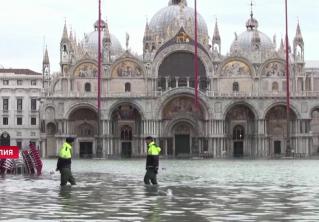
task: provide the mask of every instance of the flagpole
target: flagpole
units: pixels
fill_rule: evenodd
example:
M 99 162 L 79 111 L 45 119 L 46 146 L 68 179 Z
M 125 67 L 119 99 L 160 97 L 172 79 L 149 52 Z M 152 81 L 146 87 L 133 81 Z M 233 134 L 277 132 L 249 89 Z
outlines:
M 194 42 L 195 47 L 194 64 L 195 81 L 194 81 L 195 99 L 195 107 L 198 108 L 198 38 L 197 34 L 198 30 L 197 25 L 197 0 L 194 1 L 195 7 L 194 5 L 195 13 L 194 17 L 195 21 L 194 33 L 195 35 L 195 44 Z
M 287 0 L 285 0 L 285 15 L 286 33 L 285 38 L 286 42 L 285 47 L 286 45 L 286 51 L 285 49 L 286 57 L 286 107 L 287 125 L 287 138 L 286 143 L 287 141 L 286 148 L 286 155 L 289 156 L 291 155 L 290 136 L 290 87 L 289 67 L 289 49 L 288 26 L 288 11 Z
M 97 129 L 97 147 L 96 154 L 98 158 L 101 158 L 102 156 L 102 150 L 100 134 L 101 134 L 100 124 L 101 118 L 101 0 L 99 0 L 98 9 L 98 91 L 97 106 L 98 110 Z

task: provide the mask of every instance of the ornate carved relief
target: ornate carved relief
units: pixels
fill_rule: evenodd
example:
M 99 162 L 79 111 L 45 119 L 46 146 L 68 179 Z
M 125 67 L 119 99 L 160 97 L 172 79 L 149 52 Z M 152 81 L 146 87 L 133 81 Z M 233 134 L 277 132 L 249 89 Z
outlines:
M 251 75 L 251 72 L 249 66 L 244 63 L 240 61 L 233 61 L 229 62 L 225 65 L 223 67 L 221 71 L 221 74 L 225 76 L 238 76 L 247 75 Z
M 188 43 L 190 40 L 189 34 L 188 36 L 184 31 L 180 32 L 176 37 L 176 43 Z
M 121 105 L 114 111 L 112 115 L 112 119 L 117 120 L 134 120 L 138 119 L 140 115 L 139 114 L 138 110 L 129 105 Z
M 234 120 L 250 120 L 255 118 L 254 115 L 250 109 L 244 106 L 240 105 L 239 105 L 235 107 L 227 114 L 227 119 Z
M 285 76 L 285 68 L 283 64 L 279 62 L 272 62 L 268 64 L 267 64 L 264 69 L 262 73 L 264 73 L 261 75 L 269 77 L 273 76 L 277 76 L 281 77 Z
M 163 114 L 163 118 L 166 119 L 172 119 L 177 116 L 183 114 L 188 114 L 194 116 L 195 114 L 198 118 L 202 119 L 204 115 L 203 116 L 203 112 L 200 108 L 200 111 L 197 111 L 194 104 L 193 98 L 185 97 L 181 97 L 174 99 L 168 103 L 164 109 Z
M 127 61 L 123 61 L 116 65 L 112 71 L 112 76 L 113 78 L 124 77 L 141 77 L 143 76 L 143 72 L 141 67 L 135 62 L 126 60 Z
M 95 77 L 97 76 L 97 72 L 98 68 L 96 65 L 97 64 L 86 62 L 88 63 L 83 63 L 78 66 L 75 70 L 74 72 L 74 76 L 79 77 Z

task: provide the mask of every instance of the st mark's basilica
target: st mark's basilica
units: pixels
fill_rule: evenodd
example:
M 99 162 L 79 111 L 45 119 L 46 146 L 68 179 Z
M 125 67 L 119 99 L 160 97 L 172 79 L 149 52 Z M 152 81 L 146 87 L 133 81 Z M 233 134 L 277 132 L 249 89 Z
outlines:
M 122 46 L 117 38 L 109 30 L 107 22 L 102 22 L 102 57 L 100 135 L 98 135 L 97 79 L 98 23 L 93 21 L 92 30 L 85 35 L 83 40 L 79 41 L 64 27 L 60 45 L 60 72 L 53 75 L 50 71 L 49 57 L 46 51 L 43 61 L 44 87 L 45 91 L 42 96 L 40 137 L 43 156 L 49 157 L 56 156 L 58 149 L 68 135 L 75 137 L 74 150 L 75 157 L 82 158 L 96 157 L 99 139 L 103 158 L 136 157 L 145 155 L 145 136 L 153 136 L 162 149 L 162 155 L 168 157 L 199 157 L 206 156 L 217 158 L 242 156 L 256 158 L 266 158 L 285 154 L 287 145 L 285 46 L 283 39 L 277 46 L 276 39 L 268 36 L 262 32 L 262 21 L 257 21 L 253 14 L 247 13 L 247 21 L 239 21 L 238 26 L 242 28 L 242 33 L 236 34 L 227 54 L 221 55 L 222 37 L 219 33 L 218 23 L 208 25 L 215 25 L 213 33 L 208 33 L 207 25 L 203 17 L 198 14 L 199 102 L 199 110 L 194 106 L 194 9 L 189 6 L 186 0 L 171 0 L 145 24 L 142 55 L 136 55 Z M 319 142 L 319 65 L 305 62 L 304 57 L 304 42 L 300 26 L 296 23 L 296 33 L 289 51 L 291 100 L 290 115 L 290 145 L 292 152 L 308 156 L 318 154 Z

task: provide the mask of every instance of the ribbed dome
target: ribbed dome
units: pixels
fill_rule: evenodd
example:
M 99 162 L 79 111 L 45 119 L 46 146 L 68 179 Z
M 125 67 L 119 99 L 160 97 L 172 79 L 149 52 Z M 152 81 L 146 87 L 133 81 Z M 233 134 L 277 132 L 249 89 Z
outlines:
M 97 29 L 98 25 L 98 23 L 97 21 L 94 25 L 95 31 L 92 32 L 88 34 L 85 34 L 85 38 L 82 40 L 83 46 L 86 52 L 88 52 L 91 57 L 96 57 L 98 49 L 98 33 Z M 111 45 L 111 54 L 112 56 L 121 54 L 123 51 L 123 49 L 120 42 L 115 35 L 111 34 L 110 33 Z M 102 30 L 106 27 L 106 23 L 104 21 L 100 22 L 102 23 L 101 26 Z M 101 33 L 101 41 L 103 41 L 104 34 L 105 34 L 103 30 Z
M 254 32 L 258 32 L 258 33 L 260 40 L 260 50 L 270 50 L 274 49 L 274 46 L 270 38 L 265 34 L 257 30 L 248 30 L 244 32 L 237 37 L 237 40 L 235 39 L 231 46 L 231 51 L 235 48 L 233 47 L 238 47 L 243 50 L 246 51 L 252 51 L 253 49 L 253 44 L 252 44 L 254 36 Z
M 158 11 L 152 18 L 149 25 L 151 35 L 159 39 L 166 41 L 176 35 L 179 30 L 183 26 L 185 31 L 194 39 L 194 25 L 195 21 L 194 16 L 194 9 L 187 7 L 187 2 L 182 0 L 170 0 L 168 6 Z M 208 36 L 207 25 L 205 21 L 202 16 L 198 13 L 198 36 L 199 42 L 207 44 L 209 43 L 203 40 L 208 41 Z

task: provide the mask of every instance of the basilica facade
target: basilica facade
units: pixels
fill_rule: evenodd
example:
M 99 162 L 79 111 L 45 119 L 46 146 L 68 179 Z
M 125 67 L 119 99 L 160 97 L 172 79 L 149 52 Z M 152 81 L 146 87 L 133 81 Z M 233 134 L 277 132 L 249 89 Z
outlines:
M 186 0 L 171 0 L 159 10 L 145 26 L 142 55 L 137 55 L 123 48 L 115 36 L 111 34 L 107 23 L 102 20 L 102 59 L 101 88 L 101 108 L 99 116 L 97 104 L 98 84 L 97 80 L 98 22 L 94 23 L 94 30 L 78 42 L 65 25 L 60 46 L 60 72 L 52 75 L 48 58 L 44 58 L 43 67 L 45 91 L 42 96 L 41 117 L 41 147 L 43 155 L 47 157 L 56 156 L 58 149 L 69 135 L 75 137 L 74 155 L 80 158 L 103 157 L 103 158 L 144 156 L 146 152 L 144 137 L 153 136 L 161 147 L 163 156 L 172 157 L 198 157 L 207 156 L 215 158 L 238 157 L 266 158 L 285 154 L 287 150 L 287 125 L 289 125 L 289 137 L 291 151 L 309 156 L 317 154 L 319 145 L 319 68 L 315 64 L 308 68 L 304 58 L 304 43 L 299 23 L 297 27 L 292 46 L 289 50 L 289 63 L 291 100 L 289 124 L 286 115 L 286 89 L 285 48 L 282 40 L 277 48 L 276 41 L 260 31 L 259 24 L 251 12 L 241 34 L 236 35 L 227 55 L 221 55 L 221 39 L 217 22 L 210 39 L 205 19 L 198 14 L 198 60 L 199 80 L 198 107 L 194 105 L 195 94 L 194 89 L 194 9 L 189 7 Z

